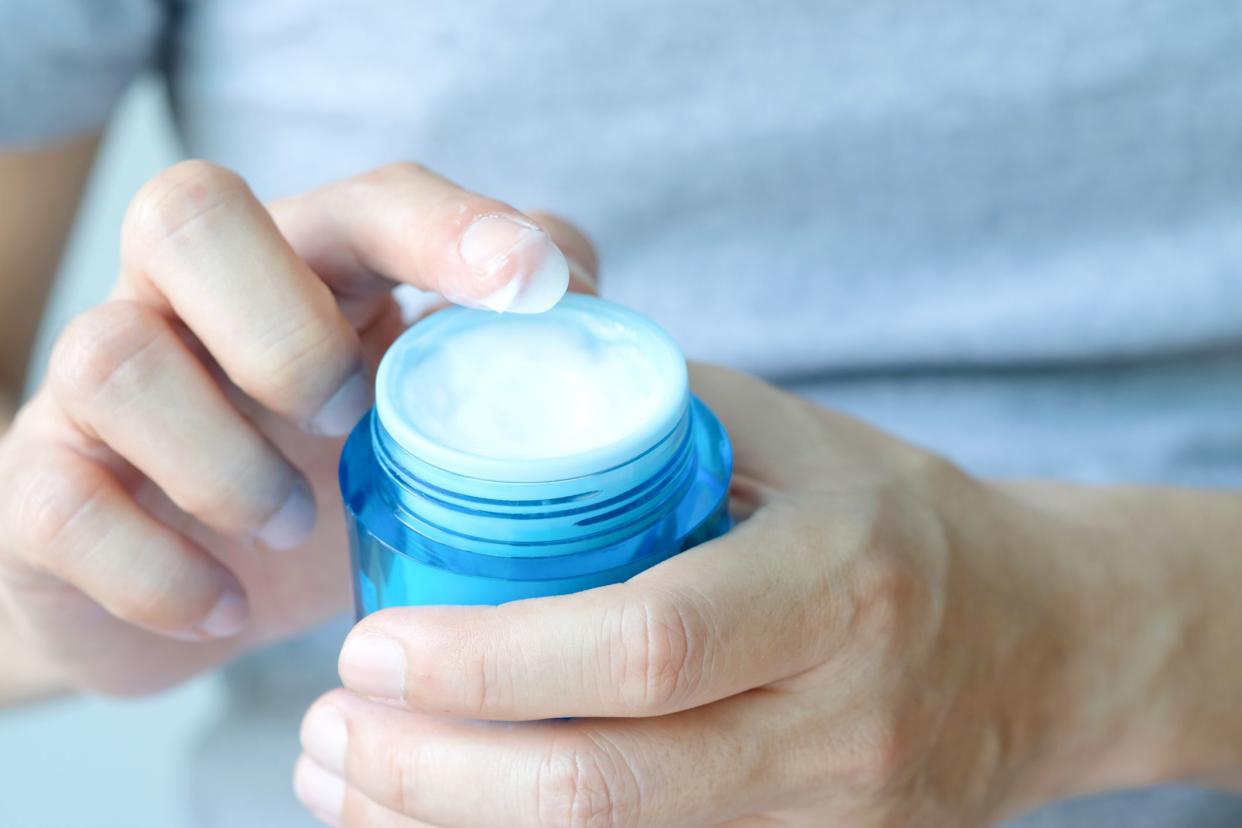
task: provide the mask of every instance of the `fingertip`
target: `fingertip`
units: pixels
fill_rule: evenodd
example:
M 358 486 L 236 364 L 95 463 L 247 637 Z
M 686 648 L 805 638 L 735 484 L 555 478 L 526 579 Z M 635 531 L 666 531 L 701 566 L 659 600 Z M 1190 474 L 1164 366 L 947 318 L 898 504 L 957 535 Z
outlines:
M 463 305 L 489 309 L 497 312 L 536 313 L 548 310 L 565 294 L 569 283 L 569 270 L 564 256 L 547 232 L 521 217 L 485 213 L 467 227 L 460 239 L 457 253 L 470 274 L 447 293 L 447 297 Z
M 571 277 L 569 290 L 580 293 L 598 294 L 599 276 L 599 259 L 593 243 L 583 230 L 571 222 L 553 213 L 540 210 L 533 210 L 526 213 L 546 231 L 567 260 Z
M 179 640 L 192 642 L 233 638 L 242 633 L 248 624 L 250 613 L 248 600 L 240 586 L 234 584 L 226 587 L 203 618 L 186 630 L 165 630 L 163 634 Z
M 570 273 L 566 258 L 557 246 L 547 239 L 538 252 L 538 264 L 534 264 L 520 278 L 514 277 L 511 282 L 520 282 L 515 295 L 505 310 L 515 313 L 535 314 L 550 310 L 567 292 L 570 281 Z
M 340 708 L 330 702 L 320 700 L 310 708 L 303 720 L 300 732 L 300 741 L 305 751 L 325 768 L 339 775 L 344 775 L 349 733 L 345 717 Z
M 268 548 L 281 551 L 295 548 L 304 543 L 313 531 L 316 521 L 316 506 L 311 488 L 299 474 L 285 501 L 255 534 L 255 539 Z
M 249 610 L 248 601 L 239 587 L 228 587 L 197 628 L 203 637 L 220 639 L 234 637 L 245 628 L 249 619 Z
M 295 766 L 293 777 L 293 786 L 295 794 L 299 800 L 314 816 L 330 826 L 340 826 L 346 794 L 346 784 L 343 778 L 326 769 L 304 753 L 299 758 Z
M 377 632 L 354 630 L 346 640 L 342 648 L 338 662 L 338 669 L 342 682 L 346 688 L 361 695 L 373 698 L 399 702 L 405 700 L 407 666 L 405 650 L 402 644 L 395 639 Z
M 365 369 L 359 368 L 350 375 L 307 423 L 307 430 L 314 434 L 329 437 L 339 437 L 348 435 L 371 407 L 374 397 L 373 383 Z

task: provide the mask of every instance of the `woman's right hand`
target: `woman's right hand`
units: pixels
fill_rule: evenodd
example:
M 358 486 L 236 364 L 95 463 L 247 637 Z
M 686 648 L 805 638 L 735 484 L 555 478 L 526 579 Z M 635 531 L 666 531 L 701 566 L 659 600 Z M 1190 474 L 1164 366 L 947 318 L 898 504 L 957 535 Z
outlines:
M 157 690 L 242 650 L 304 628 L 348 607 L 351 575 L 335 471 L 342 439 L 370 405 L 373 369 L 384 349 L 406 325 L 390 290 L 401 281 L 461 304 L 518 312 L 542 312 L 560 299 L 569 279 L 566 255 L 579 270 L 594 271 L 591 245 L 570 226 L 548 217 L 541 226 L 510 206 L 466 191 L 413 164 L 397 164 L 265 207 L 237 175 L 203 162 L 184 162 L 162 173 L 140 191 L 129 208 L 122 236 L 122 269 L 110 300 L 73 321 L 55 347 L 47 382 L 21 411 L 0 444 L 0 598 L 33 650 L 56 666 L 67 685 L 123 694 Z

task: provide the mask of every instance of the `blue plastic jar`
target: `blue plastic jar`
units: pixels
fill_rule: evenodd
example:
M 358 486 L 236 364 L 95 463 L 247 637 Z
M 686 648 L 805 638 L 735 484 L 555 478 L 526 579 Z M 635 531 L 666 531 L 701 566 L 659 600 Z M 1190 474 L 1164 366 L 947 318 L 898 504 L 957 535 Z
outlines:
M 627 309 L 596 298 L 570 295 L 547 313 L 529 316 L 450 308 L 421 321 L 398 338 L 383 359 L 377 377 L 377 403 L 347 439 L 339 467 L 351 545 L 358 616 L 389 606 L 435 604 L 494 604 L 524 598 L 568 593 L 625 580 L 681 551 L 724 533 L 730 527 L 727 499 L 732 457 L 727 435 L 711 411 L 689 393 L 684 360 L 674 342 L 656 324 Z M 638 379 L 648 404 L 643 420 L 615 439 L 578 451 L 545 456 L 508 457 L 447 443 L 427 419 L 410 414 L 439 389 L 411 388 L 407 381 L 432 354 L 451 355 L 459 343 L 493 330 L 503 339 L 551 331 L 583 353 L 621 354 L 642 368 Z

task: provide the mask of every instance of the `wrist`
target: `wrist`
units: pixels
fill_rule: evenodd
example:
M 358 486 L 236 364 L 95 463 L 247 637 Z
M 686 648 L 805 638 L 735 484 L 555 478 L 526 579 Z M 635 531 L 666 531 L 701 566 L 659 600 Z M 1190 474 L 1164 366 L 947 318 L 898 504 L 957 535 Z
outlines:
M 1223 784 L 1242 777 L 1242 726 L 1236 714 L 1236 699 L 1242 696 L 1242 679 L 1235 648 L 1242 626 L 1234 591 L 1242 580 L 1238 554 L 1227 553 L 1242 526 L 1230 528 L 1228 514 L 1237 508 L 1228 496 L 1171 490 L 1091 487 L 1037 483 L 1005 483 L 991 487 L 1004 506 L 1013 541 L 1011 554 L 1022 554 L 1027 572 L 1049 606 L 1048 647 L 1060 655 L 1038 684 L 1043 700 L 1035 703 L 1044 734 L 1032 756 L 1027 777 L 1028 798 L 1037 801 L 1171 781 Z

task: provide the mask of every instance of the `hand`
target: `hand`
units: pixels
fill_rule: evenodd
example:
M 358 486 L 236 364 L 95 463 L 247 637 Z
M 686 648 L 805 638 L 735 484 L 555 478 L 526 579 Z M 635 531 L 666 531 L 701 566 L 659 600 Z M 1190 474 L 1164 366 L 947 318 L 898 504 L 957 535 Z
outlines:
M 1059 568 L 1036 548 L 1019 546 L 1009 498 L 927 453 L 733 372 L 696 366 L 693 387 L 724 420 L 736 448 L 735 501 L 752 514 L 727 536 L 682 554 L 618 586 L 494 607 L 428 607 L 387 609 L 362 620 L 344 645 L 339 665 L 346 689 L 317 701 L 305 718 L 295 788 L 307 807 L 331 825 L 406 828 L 417 826 L 852 826 L 979 826 L 1044 796 L 1046 741 L 1062 731 L 1065 663 L 1075 637 Z
M 255 644 L 294 632 L 348 606 L 350 573 L 335 471 L 341 440 L 371 403 L 372 372 L 380 354 L 405 325 L 390 290 L 401 281 L 468 305 L 523 312 L 544 311 L 564 293 L 569 274 L 558 243 L 584 271 L 594 265 L 589 243 L 571 227 L 549 217 L 543 229 L 508 205 L 471 193 L 412 164 L 395 165 L 264 207 L 236 175 L 202 162 L 186 162 L 161 174 L 138 193 L 127 215 L 122 238 L 122 270 L 110 301 L 74 320 L 55 347 L 47 384 L 21 411 L 0 445 L 0 596 L 33 648 L 72 685 L 126 694 L 157 689 Z

